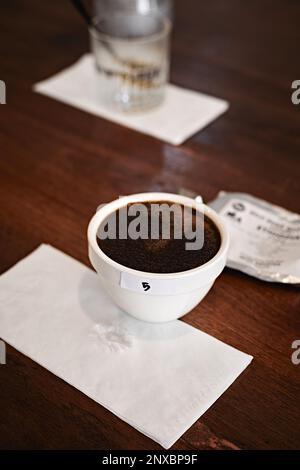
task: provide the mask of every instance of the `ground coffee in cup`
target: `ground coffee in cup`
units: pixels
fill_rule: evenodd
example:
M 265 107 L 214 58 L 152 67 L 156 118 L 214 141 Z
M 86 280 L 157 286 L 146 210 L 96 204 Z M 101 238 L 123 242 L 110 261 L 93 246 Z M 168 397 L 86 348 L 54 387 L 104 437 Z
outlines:
M 130 238 L 128 234 L 130 226 L 136 217 L 128 214 L 126 222 L 127 238 L 124 237 L 124 233 L 120 233 L 120 210 L 116 211 L 106 218 L 101 225 L 97 238 L 98 246 L 108 257 L 122 265 L 140 271 L 154 273 L 175 273 L 189 270 L 205 264 L 215 256 L 221 247 L 221 237 L 218 229 L 212 220 L 195 209 L 188 208 L 180 204 L 176 204 L 178 210 L 175 214 L 171 213 L 169 221 L 170 227 L 170 236 L 164 237 L 164 211 L 157 213 L 153 209 L 154 204 L 160 207 L 171 208 L 171 203 L 164 201 L 142 203 L 145 208 L 143 215 L 139 220 L 140 224 L 144 224 L 143 238 Z M 151 223 L 158 214 L 159 225 L 158 238 L 152 238 Z M 103 233 L 113 219 L 115 223 L 115 230 L 110 238 L 103 238 Z M 201 247 L 189 249 L 197 237 L 199 231 L 202 240 Z M 182 216 L 179 222 L 180 211 L 183 215 L 187 209 L 189 209 L 189 217 Z M 139 206 L 139 202 L 124 207 L 127 212 L 131 206 Z

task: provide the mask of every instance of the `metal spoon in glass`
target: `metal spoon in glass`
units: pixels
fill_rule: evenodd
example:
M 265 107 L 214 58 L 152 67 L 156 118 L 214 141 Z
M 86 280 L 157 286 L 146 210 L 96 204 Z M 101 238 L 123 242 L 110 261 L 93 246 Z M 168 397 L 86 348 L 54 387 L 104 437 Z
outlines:
M 145 82 L 148 82 L 148 86 L 160 73 L 160 68 L 145 63 L 132 60 L 126 59 L 121 58 L 116 52 L 112 46 L 108 41 L 102 40 L 102 43 L 106 49 L 117 62 L 124 67 L 129 68 L 128 75 L 121 72 L 114 72 L 115 75 L 118 75 L 122 78 L 127 79 L 134 78 L 135 82 L 137 81 L 141 81 L 141 85 L 145 86 Z M 87 23 L 88 27 L 93 29 L 97 32 L 101 34 L 103 32 L 99 30 L 97 22 L 94 19 L 90 14 L 81 0 L 71 0 L 72 3 L 86 23 Z

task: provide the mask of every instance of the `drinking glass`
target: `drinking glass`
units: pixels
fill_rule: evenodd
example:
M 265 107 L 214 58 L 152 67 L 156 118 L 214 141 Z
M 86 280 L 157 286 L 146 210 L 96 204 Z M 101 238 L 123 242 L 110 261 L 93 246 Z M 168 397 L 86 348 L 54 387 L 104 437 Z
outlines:
M 153 9 L 144 14 L 136 10 L 122 10 L 109 8 L 108 10 L 103 9 L 102 16 L 100 12 L 94 19 L 96 27 L 90 29 L 91 46 L 95 59 L 96 67 L 99 73 L 99 91 L 102 101 L 108 106 L 124 111 L 135 111 L 144 110 L 159 105 L 164 99 L 166 85 L 169 75 L 169 42 L 171 27 L 170 19 L 162 14 L 157 10 Z

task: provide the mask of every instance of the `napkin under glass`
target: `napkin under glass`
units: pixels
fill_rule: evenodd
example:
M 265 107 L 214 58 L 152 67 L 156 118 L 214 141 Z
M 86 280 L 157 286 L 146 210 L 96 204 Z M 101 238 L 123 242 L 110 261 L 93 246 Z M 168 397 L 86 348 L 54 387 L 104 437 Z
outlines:
M 239 351 L 179 320 L 163 324 L 150 324 L 133 319 L 115 306 L 102 289 L 97 275 L 82 264 L 49 245 L 42 245 L 0 277 L 0 338 L 100 404 L 166 449 L 170 448 L 180 437 L 224 392 L 250 363 L 253 357 Z
M 164 103 L 158 107 L 144 112 L 121 112 L 106 106 L 101 102 L 99 78 L 92 54 L 85 54 L 72 66 L 45 80 L 34 85 L 33 90 L 75 107 L 104 118 L 173 144 L 178 145 L 191 136 L 205 127 L 228 109 L 229 105 L 227 101 L 198 92 L 182 88 L 171 84 L 167 84 L 166 97 Z

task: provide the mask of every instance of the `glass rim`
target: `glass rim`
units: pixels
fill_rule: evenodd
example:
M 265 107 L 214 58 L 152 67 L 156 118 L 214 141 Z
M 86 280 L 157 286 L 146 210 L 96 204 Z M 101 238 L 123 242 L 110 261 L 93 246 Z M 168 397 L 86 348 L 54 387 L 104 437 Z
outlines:
M 108 35 L 110 34 L 103 33 L 99 31 L 93 26 L 91 26 L 88 28 L 90 36 L 91 36 L 100 42 L 102 41 L 114 43 L 148 43 L 154 41 L 156 41 L 169 35 L 172 29 L 172 23 L 170 19 L 166 17 L 160 17 L 165 25 L 162 31 L 147 36 L 143 36 L 124 38 Z M 155 15 L 139 15 L 142 16 L 155 17 Z M 96 20 L 96 17 L 92 18 Z M 122 16 L 122 14 L 119 15 Z

